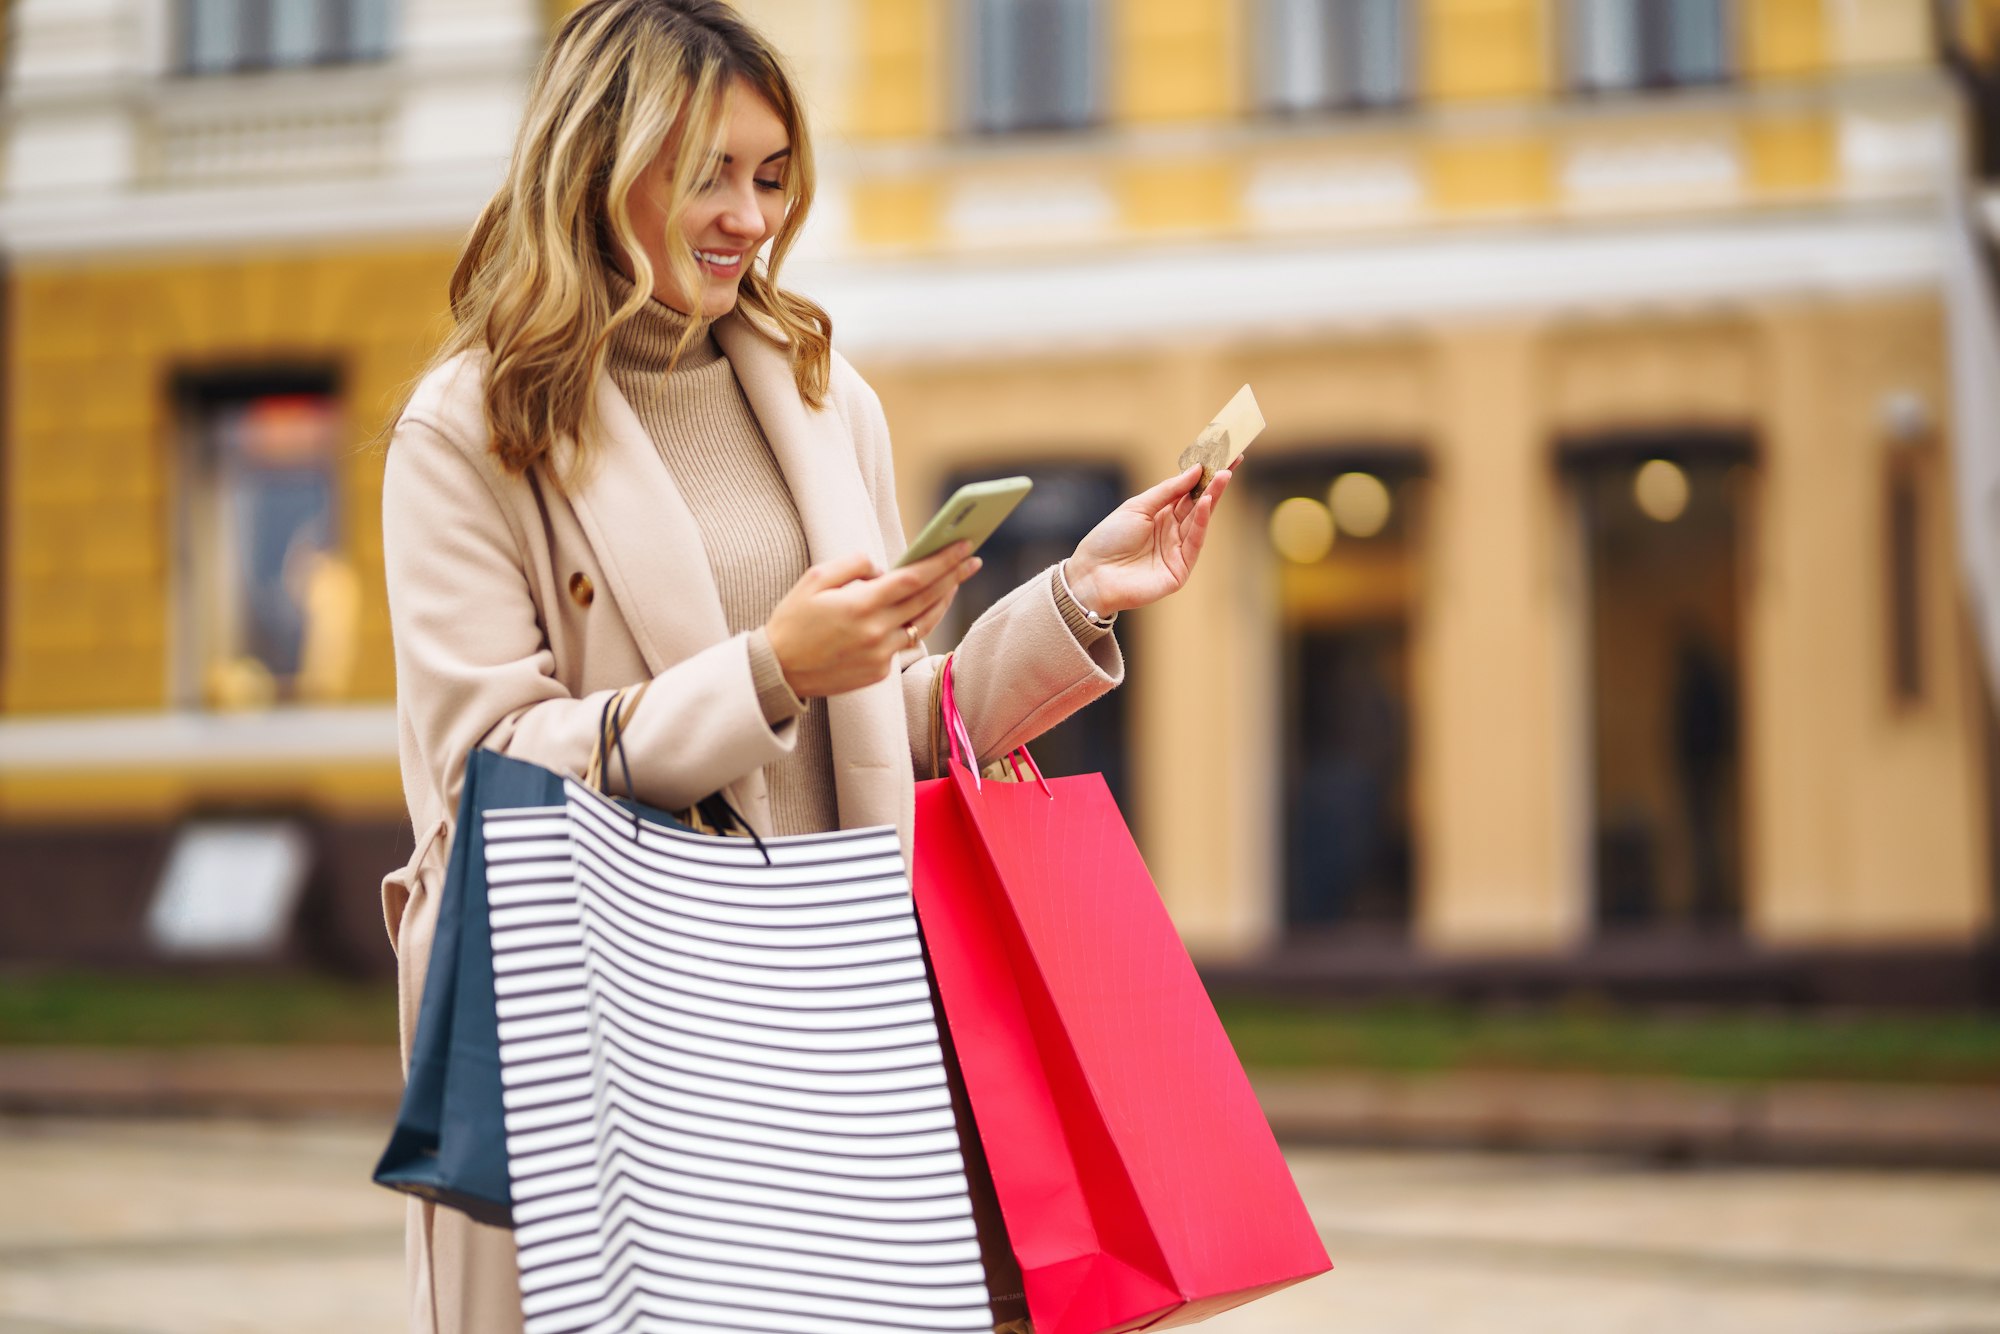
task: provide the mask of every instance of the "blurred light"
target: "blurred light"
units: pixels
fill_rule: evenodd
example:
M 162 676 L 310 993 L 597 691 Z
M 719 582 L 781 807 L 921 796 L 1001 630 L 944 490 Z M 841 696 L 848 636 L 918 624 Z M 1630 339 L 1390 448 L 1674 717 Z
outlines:
M 1270 519 L 1269 532 L 1272 544 L 1285 559 L 1297 564 L 1312 564 L 1322 559 L 1331 551 L 1335 538 L 1334 517 L 1325 504 L 1311 497 L 1292 497 L 1281 502 L 1274 510 Z
M 1378 536 L 1388 524 L 1393 508 L 1391 492 L 1379 478 L 1364 472 L 1349 472 L 1335 479 L 1329 494 L 1330 509 L 1340 531 L 1365 539 Z
M 1678 519 L 1686 510 L 1691 495 L 1686 473 L 1676 464 L 1664 459 L 1653 459 L 1642 465 L 1634 476 L 1633 492 L 1636 503 L 1647 516 L 1661 523 L 1669 523 Z
M 1891 444 L 1910 445 L 1923 442 L 1931 436 L 1933 428 L 1933 415 L 1929 404 L 1921 393 L 1906 389 L 1892 391 L 1882 396 L 1877 410 L 1884 430 Z

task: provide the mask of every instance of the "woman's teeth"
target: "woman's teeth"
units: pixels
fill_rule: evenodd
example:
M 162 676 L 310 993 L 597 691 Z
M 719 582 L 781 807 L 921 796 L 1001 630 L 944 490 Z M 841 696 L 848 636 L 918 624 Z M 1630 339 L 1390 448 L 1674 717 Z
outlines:
M 734 269 L 740 265 L 742 255 L 697 250 L 696 253 L 699 260 L 715 269 Z

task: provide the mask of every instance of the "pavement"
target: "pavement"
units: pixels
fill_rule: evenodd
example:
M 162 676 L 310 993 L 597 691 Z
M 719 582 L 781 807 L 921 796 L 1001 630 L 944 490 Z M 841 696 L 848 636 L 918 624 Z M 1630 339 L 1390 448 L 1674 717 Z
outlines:
M 1280 1138 L 1295 1143 L 1609 1151 L 1680 1160 L 2000 1168 L 2000 1087 L 1817 1083 L 1725 1084 L 1656 1079 L 1513 1073 L 1398 1075 L 1348 1071 L 1262 1071 L 1251 1072 L 1261 1102 Z M 394 1052 L 385 1047 L 130 1049 L 0 1047 L 0 1114 L 307 1116 L 328 1114 L 391 1115 L 402 1086 Z
M 1337 1269 L 1208 1323 L 1219 1334 L 1704 1334 L 2000 1334 L 2000 1174 L 1964 1170 L 1725 1165 L 1670 1166 L 1626 1155 L 1293 1147 L 1288 1158 Z M 0 1334 L 387 1334 L 402 1328 L 401 1201 L 366 1181 L 386 1128 L 380 1117 L 319 1119 L 0 1117 Z

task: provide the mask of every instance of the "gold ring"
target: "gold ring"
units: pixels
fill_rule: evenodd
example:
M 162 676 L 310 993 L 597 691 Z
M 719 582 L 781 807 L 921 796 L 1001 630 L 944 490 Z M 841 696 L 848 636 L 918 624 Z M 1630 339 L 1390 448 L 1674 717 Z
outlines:
M 904 624 L 904 629 L 907 637 L 908 647 L 915 647 L 918 642 L 918 636 L 913 624 Z

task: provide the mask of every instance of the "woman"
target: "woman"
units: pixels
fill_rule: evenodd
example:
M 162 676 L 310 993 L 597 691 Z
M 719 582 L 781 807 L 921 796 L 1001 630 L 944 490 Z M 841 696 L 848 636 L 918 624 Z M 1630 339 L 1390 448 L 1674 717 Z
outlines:
M 921 644 L 979 562 L 959 547 L 885 574 L 903 545 L 885 421 L 874 393 L 830 347 L 829 317 L 776 282 L 813 197 L 813 159 L 797 96 L 772 48 L 716 0 L 588 0 L 563 23 L 534 80 L 507 180 L 478 220 L 450 286 L 456 330 L 398 418 L 386 462 L 384 528 L 404 784 L 419 845 L 408 866 L 385 880 L 385 913 L 398 955 L 405 1054 L 414 1027 L 465 756 L 480 744 L 572 774 L 585 770 L 610 693 L 648 681 L 624 732 L 636 797 L 676 811 L 720 790 L 758 833 L 785 834 L 894 823 L 909 848 L 915 772 L 930 770 L 934 660 Z M 1066 560 L 1002 598 L 964 635 L 955 672 L 959 701 L 982 759 L 1029 740 L 1123 679 L 1110 620 L 1185 583 L 1228 473 L 1193 500 L 1193 468 L 1119 507 Z M 512 1236 L 414 1201 L 408 1230 L 416 1329 L 484 1333 L 520 1328 Z

